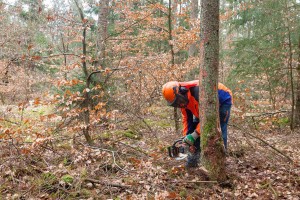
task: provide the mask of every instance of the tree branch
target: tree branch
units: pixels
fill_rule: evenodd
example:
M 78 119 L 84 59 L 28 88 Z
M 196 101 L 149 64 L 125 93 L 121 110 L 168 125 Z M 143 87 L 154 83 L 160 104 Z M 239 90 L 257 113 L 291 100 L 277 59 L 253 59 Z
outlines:
M 61 56 L 75 56 L 81 58 L 81 56 L 73 53 L 60 53 L 62 54 L 57 54 L 46 56 L 41 57 L 44 58 L 49 58 Z
M 108 37 L 104 38 L 104 41 L 109 39 L 111 37 L 119 35 L 127 30 L 133 26 L 139 23 L 144 20 L 148 17 L 152 15 L 152 13 L 149 14 L 142 18 L 129 25 L 122 30 L 113 35 L 107 36 Z

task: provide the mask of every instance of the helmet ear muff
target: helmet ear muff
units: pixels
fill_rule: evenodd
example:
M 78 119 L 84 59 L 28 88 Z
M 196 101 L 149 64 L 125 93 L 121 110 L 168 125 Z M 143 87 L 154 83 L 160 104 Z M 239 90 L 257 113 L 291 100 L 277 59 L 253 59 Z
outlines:
M 179 89 L 180 94 L 184 95 L 185 94 L 189 91 L 188 90 L 186 87 L 182 86 L 180 86 Z

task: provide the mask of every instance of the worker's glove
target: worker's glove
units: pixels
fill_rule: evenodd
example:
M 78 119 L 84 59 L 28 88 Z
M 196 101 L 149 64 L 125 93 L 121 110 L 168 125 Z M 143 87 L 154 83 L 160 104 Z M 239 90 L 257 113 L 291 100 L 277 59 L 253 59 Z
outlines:
M 193 133 L 189 134 L 184 137 L 183 142 L 187 143 L 188 145 L 193 146 L 194 144 L 194 143 L 199 136 L 197 132 L 196 134 L 195 130 Z

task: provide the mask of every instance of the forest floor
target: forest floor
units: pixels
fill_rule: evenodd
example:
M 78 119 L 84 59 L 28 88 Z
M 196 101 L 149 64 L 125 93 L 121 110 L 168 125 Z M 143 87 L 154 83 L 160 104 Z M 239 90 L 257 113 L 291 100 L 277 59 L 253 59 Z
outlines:
M 104 131 L 99 128 L 99 132 L 95 133 L 97 137 L 93 146 L 86 145 L 84 138 L 77 134 L 69 138 L 67 133 L 61 133 L 37 143 L 20 144 L 12 140 L 1 140 L 0 145 L 1 160 L 0 164 L 0 199 L 129 199 L 248 199 L 287 199 L 296 200 L 300 199 L 300 131 L 291 133 L 288 127 L 270 127 L 266 129 L 256 129 L 252 122 L 236 121 L 238 117 L 233 114 L 229 131 L 229 136 L 228 140 L 229 146 L 226 158 L 226 172 L 228 179 L 224 184 L 209 180 L 202 166 L 191 170 L 185 170 L 183 161 L 178 161 L 168 156 L 167 147 L 180 136 L 175 134 L 171 119 L 162 120 L 165 116 L 152 116 L 153 119 L 147 121 L 151 126 L 151 130 L 141 129 L 137 132 L 125 130 Z

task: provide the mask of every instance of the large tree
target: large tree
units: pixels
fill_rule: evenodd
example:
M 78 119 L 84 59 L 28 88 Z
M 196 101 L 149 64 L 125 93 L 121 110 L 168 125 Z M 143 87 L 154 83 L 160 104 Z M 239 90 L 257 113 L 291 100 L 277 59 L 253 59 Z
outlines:
M 221 134 L 219 118 L 219 109 L 217 92 L 219 59 L 219 0 L 201 0 L 201 11 L 200 44 L 200 81 L 199 85 L 200 85 L 199 107 L 201 131 L 201 143 L 203 166 L 209 171 L 209 175 L 212 180 L 224 181 L 226 179 L 225 166 L 224 164 L 225 160 L 224 149 Z

